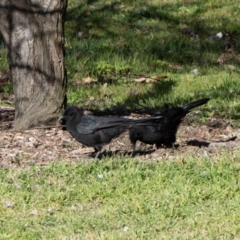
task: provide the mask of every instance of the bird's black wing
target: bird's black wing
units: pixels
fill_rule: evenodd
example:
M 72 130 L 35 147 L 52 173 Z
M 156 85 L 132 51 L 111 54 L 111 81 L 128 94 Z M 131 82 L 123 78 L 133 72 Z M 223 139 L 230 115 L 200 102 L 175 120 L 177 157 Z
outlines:
M 133 124 L 141 125 L 145 125 L 145 123 L 152 124 L 153 124 L 163 117 L 161 116 L 157 116 L 148 118 L 140 119 L 134 120 L 136 119 L 132 119 L 117 117 L 100 117 L 89 115 L 85 115 L 81 118 L 81 122 L 77 124 L 77 131 L 82 134 L 91 134 L 99 130 L 100 130 L 113 127 L 122 126 L 129 126 Z
M 77 124 L 77 131 L 82 134 L 91 134 L 99 130 L 114 127 L 119 126 L 128 121 L 127 119 L 116 117 L 100 117 L 89 115 L 85 115 L 81 118 L 81 122 Z

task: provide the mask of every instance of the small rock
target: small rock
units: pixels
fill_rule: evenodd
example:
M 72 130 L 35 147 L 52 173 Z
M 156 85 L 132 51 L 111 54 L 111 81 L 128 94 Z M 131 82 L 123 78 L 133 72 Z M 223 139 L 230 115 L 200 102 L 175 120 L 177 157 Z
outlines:
M 14 203 L 11 201 L 7 201 L 4 203 L 7 208 L 10 208 L 14 206 Z
M 103 178 L 103 174 L 98 174 L 98 178 L 101 179 Z
M 130 229 L 126 226 L 124 226 L 123 231 L 126 232 Z
M 214 40 L 218 40 L 222 39 L 223 35 L 223 34 L 224 33 L 220 32 L 216 34 L 209 37 L 209 38 Z
M 195 76 L 198 75 L 199 73 L 198 69 L 194 69 L 190 72 L 193 73 Z

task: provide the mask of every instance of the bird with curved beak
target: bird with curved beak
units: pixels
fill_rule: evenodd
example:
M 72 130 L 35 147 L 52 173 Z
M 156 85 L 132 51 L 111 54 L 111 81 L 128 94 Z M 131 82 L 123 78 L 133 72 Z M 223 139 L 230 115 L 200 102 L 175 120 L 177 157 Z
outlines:
M 157 116 L 140 119 L 131 119 L 120 117 L 113 116 L 101 117 L 90 115 L 84 115 L 83 110 L 74 106 L 71 106 L 66 109 L 63 114 L 57 121 L 63 120 L 66 124 L 67 131 L 79 142 L 87 146 L 93 147 L 96 153 L 95 158 L 98 158 L 99 155 L 103 146 L 111 142 L 111 140 L 117 137 L 125 131 L 133 126 L 137 125 L 139 126 L 147 124 L 150 125 L 154 125 L 163 117 Z

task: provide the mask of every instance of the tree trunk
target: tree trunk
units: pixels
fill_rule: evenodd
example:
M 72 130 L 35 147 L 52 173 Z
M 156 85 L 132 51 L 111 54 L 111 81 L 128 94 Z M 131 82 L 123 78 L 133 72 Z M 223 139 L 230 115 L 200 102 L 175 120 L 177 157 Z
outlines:
M 64 64 L 64 19 L 67 6 L 67 0 L 0 0 L 0 29 L 7 46 L 10 70 L 15 100 L 15 114 L 14 129 L 28 129 L 36 126 L 47 125 L 56 120 L 62 112 L 66 103 L 66 85 L 67 81 Z

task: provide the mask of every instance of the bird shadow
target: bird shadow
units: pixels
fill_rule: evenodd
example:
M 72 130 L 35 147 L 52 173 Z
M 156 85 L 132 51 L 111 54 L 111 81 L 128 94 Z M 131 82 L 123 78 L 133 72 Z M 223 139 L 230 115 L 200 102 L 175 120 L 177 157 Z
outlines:
M 114 151 L 105 151 L 100 154 L 98 158 L 99 159 L 101 159 L 107 157 L 130 157 L 132 158 L 138 156 L 142 156 L 153 153 L 154 152 L 156 151 L 154 150 L 136 150 L 135 152 L 129 151 L 116 150 Z M 89 156 L 93 157 L 95 156 L 95 155 L 94 153 Z
M 101 155 L 99 155 L 99 159 L 101 159 L 105 157 L 115 157 L 119 156 L 124 157 L 128 157 L 133 158 L 139 156 L 143 156 L 154 153 L 158 149 L 149 149 L 147 150 L 135 150 L 134 152 L 130 151 L 117 150 L 113 151 L 108 151 L 106 150 L 101 153 Z M 169 146 L 164 146 L 164 145 L 159 148 L 160 149 L 171 149 L 174 153 L 174 150 L 176 150 L 181 146 L 178 144 L 174 144 L 174 146 L 173 148 Z M 93 153 L 92 152 L 91 157 L 94 157 L 95 155 L 95 153 Z
M 189 146 L 196 146 L 200 148 L 203 147 L 208 147 L 210 144 L 210 142 L 204 141 L 200 141 L 196 139 L 192 139 L 194 140 L 190 140 L 185 143 Z
M 192 140 L 190 140 L 186 142 L 186 144 L 192 146 L 196 146 L 200 148 L 203 147 L 210 147 L 208 146 L 212 143 L 207 141 L 202 141 L 195 139 Z M 219 143 L 223 142 L 227 143 L 228 142 L 235 141 L 237 138 L 237 136 L 234 136 L 224 141 L 220 140 L 222 141 L 215 141 L 215 143 Z

